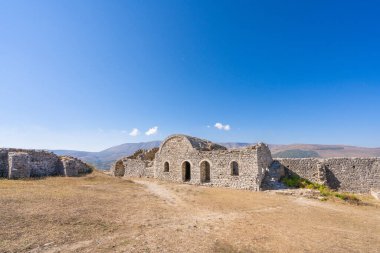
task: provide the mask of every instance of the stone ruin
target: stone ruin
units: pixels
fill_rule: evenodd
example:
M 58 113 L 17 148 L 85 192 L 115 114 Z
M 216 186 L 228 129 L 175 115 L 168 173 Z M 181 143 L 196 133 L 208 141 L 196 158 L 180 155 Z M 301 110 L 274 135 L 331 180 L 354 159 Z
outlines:
M 184 135 L 171 135 L 161 145 L 154 157 L 153 161 L 148 161 L 141 159 L 124 158 L 116 162 L 111 169 L 112 174 L 116 176 L 143 177 L 151 177 L 163 180 L 178 182 L 185 182 L 191 184 L 197 184 L 255 190 L 259 190 L 266 171 L 272 162 L 272 158 L 268 146 L 262 143 L 242 149 L 233 149 L 229 150 L 223 146 L 201 139 Z
M 273 160 L 268 145 L 261 143 L 241 149 L 229 149 L 206 140 L 184 135 L 172 135 L 164 140 L 155 154 L 154 159 L 144 159 L 144 156 L 126 157 L 115 162 L 111 168 L 111 172 L 114 176 L 135 177 L 148 177 L 175 182 L 211 186 L 227 187 L 254 190 L 268 190 L 281 188 L 280 178 L 286 175 L 297 175 L 310 181 L 326 185 L 332 189 L 343 191 L 359 193 L 367 193 L 380 190 L 380 158 L 327 158 L 279 159 Z
M 35 177 L 55 176 L 60 175 L 71 177 L 91 172 L 92 168 L 87 164 L 76 158 L 67 156 L 58 156 L 50 152 L 34 150 L 12 149 L 0 149 L 0 177 L 12 179 Z

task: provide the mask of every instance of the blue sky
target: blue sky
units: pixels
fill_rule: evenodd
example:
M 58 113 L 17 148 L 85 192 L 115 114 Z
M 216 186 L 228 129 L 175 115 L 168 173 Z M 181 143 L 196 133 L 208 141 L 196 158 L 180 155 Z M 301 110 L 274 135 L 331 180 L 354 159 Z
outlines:
M 301 143 L 342 144 L 380 147 L 380 4 L 376 1 L 283 1 L 141 1 L 36 1 L 1 0 L 0 8 L 0 146 L 11 147 L 62 149 L 74 149 L 96 151 L 121 143 L 160 140 L 173 133 L 184 133 L 220 142 L 230 141 L 251 142 L 261 141 L 280 144 Z M 138 129 L 136 136 L 130 135 L 134 128 Z

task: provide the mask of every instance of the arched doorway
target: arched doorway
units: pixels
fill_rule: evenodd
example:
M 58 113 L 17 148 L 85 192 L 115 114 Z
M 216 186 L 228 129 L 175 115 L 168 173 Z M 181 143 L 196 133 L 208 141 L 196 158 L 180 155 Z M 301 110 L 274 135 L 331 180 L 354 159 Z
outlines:
M 231 175 L 234 176 L 238 176 L 239 174 L 239 166 L 237 162 L 236 161 L 232 161 L 230 165 L 231 171 Z
M 211 182 L 210 181 L 210 163 L 206 161 L 202 161 L 200 165 L 200 179 L 201 183 Z
M 185 181 L 190 181 L 191 179 L 191 166 L 189 162 L 187 161 L 186 161 L 182 163 L 182 179 L 185 183 Z

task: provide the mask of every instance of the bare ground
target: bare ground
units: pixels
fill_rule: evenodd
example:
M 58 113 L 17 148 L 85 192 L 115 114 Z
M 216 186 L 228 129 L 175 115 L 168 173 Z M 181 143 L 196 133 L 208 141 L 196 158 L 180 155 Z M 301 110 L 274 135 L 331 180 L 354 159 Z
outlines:
M 314 200 L 265 192 L 255 192 L 218 188 L 212 188 L 139 179 L 131 181 L 112 177 L 97 172 L 89 176 L 77 178 L 50 178 L 38 180 L 0 180 L 0 252 L 7 252 L 380 252 L 380 208 L 379 203 L 368 199 L 369 205 L 357 206 L 339 202 Z

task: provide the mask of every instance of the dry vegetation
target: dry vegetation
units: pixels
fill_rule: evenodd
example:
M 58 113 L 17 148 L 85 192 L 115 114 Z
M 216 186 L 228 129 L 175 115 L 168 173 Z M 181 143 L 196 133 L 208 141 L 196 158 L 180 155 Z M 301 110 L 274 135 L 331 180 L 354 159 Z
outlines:
M 0 252 L 7 252 L 199 252 L 377 252 L 380 248 L 380 207 L 374 200 L 370 205 L 357 206 L 345 203 L 339 200 L 325 202 L 269 193 L 202 187 L 145 180 L 136 180 L 132 181 L 111 177 L 95 171 L 92 175 L 76 178 L 65 178 L 61 177 L 22 181 L 0 180 Z

